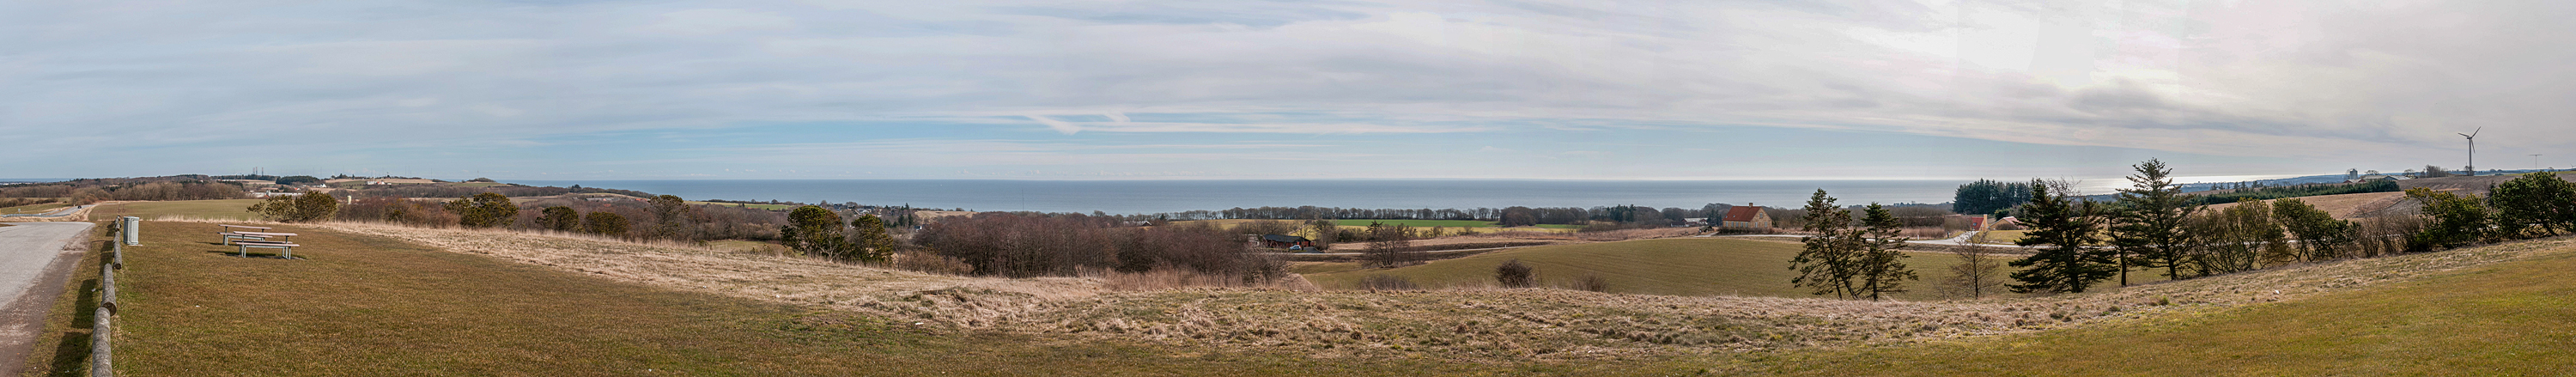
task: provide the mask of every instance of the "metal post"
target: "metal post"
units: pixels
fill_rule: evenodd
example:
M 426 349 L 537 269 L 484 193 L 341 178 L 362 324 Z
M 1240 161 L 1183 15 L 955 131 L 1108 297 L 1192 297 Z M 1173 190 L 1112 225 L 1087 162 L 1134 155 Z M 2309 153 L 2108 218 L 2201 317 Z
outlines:
M 123 226 L 121 233 L 123 236 L 123 241 L 128 245 L 140 245 L 139 229 L 140 221 L 140 217 L 126 216 L 121 216 L 120 220 Z

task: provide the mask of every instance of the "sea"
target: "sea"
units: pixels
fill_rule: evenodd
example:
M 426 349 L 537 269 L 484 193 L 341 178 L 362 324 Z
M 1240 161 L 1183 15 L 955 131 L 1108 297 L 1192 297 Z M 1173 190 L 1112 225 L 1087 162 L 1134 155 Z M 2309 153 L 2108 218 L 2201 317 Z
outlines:
M 1784 207 L 1801 207 L 1811 194 L 1822 188 L 1844 205 L 1949 202 L 1961 180 L 1814 180 L 1662 181 L 1556 180 L 1399 180 L 1343 179 L 1339 180 L 1141 180 L 1119 181 L 1011 180 L 651 180 L 505 181 L 524 185 L 598 187 L 674 195 L 693 200 L 722 199 L 726 200 L 855 203 L 870 205 L 906 205 L 925 208 L 960 208 L 977 211 L 1100 212 L 1115 214 L 1146 214 L 1236 208 L 1314 206 L 1324 207 L 1420 209 L 1530 207 L 1583 207 L 1633 205 L 1661 208 L 1699 208 L 1711 203 Z

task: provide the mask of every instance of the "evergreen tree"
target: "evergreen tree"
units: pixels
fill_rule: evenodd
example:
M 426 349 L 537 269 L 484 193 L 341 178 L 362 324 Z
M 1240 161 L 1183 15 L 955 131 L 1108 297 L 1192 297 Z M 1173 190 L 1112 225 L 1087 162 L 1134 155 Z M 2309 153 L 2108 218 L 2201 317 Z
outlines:
M 2097 209 L 2091 202 L 2078 203 L 2061 192 L 2053 193 L 2049 184 L 2036 180 L 2031 184 L 2032 200 L 2021 207 L 2018 220 L 2029 228 L 2023 239 L 2016 241 L 2019 246 L 2040 248 L 2037 254 L 2009 263 L 2014 267 L 2026 268 L 2010 275 L 2020 283 L 2009 286 L 2016 293 L 2045 292 L 2081 293 L 2091 284 L 2110 278 L 2116 272 L 2110 252 L 2091 250 L 2086 247 L 2096 243 Z
M 471 228 L 488 228 L 508 225 L 514 222 L 518 209 L 507 196 L 498 193 L 484 192 L 445 203 L 445 210 L 459 216 L 459 225 Z
M 1820 295 L 1831 294 L 1838 298 L 1852 297 L 1856 292 L 1852 279 L 1856 275 L 1854 250 L 1859 249 L 1854 245 L 1855 231 L 1850 229 L 1851 217 L 1848 211 L 1836 206 L 1836 199 L 1829 196 L 1825 190 L 1818 189 L 1806 205 L 1805 225 L 1803 229 L 1813 234 L 1801 238 L 1804 249 L 1792 259 L 1789 268 L 1799 273 L 1791 282 L 1794 287 L 1812 288 L 1811 294 Z
M 2408 197 L 2422 204 L 2421 215 L 2430 225 L 2413 236 L 2416 242 L 2437 247 L 2457 247 L 2487 237 L 2492 229 L 2488 210 L 2480 204 L 2483 200 L 2475 195 L 2461 197 L 2449 192 L 2434 191 L 2424 188 L 2414 188 L 2406 191 Z
M 881 263 L 889 260 L 896 250 L 897 246 L 896 241 L 887 231 L 887 224 L 879 217 L 872 215 L 861 215 L 850 224 L 856 229 L 855 239 L 856 253 L 852 258 L 862 262 Z
M 581 214 L 575 209 L 565 206 L 551 206 L 542 210 L 538 219 L 538 225 L 545 229 L 562 232 L 570 232 L 579 230 L 581 223 Z
M 836 259 L 846 257 L 846 253 L 851 247 L 844 236 L 843 225 L 838 215 L 829 210 L 817 206 L 807 205 L 793 209 L 789 214 L 789 224 L 781 226 L 780 237 L 785 244 L 798 255 L 817 255 Z
M 625 217 L 616 213 L 605 211 L 595 211 L 586 214 L 583 218 L 584 230 L 589 233 L 617 237 L 622 237 L 626 235 L 631 225 Z
M 2133 166 L 2137 174 L 2126 177 L 2133 183 L 2132 188 L 2119 190 L 2117 198 L 2122 208 L 2110 230 L 2116 253 L 2114 257 L 2119 272 L 2121 285 L 2129 285 L 2127 270 L 2133 266 L 2165 269 L 2164 275 L 2172 279 L 2183 278 L 2181 268 L 2192 236 L 2186 222 L 2200 207 L 2189 205 L 2189 200 L 2170 179 L 2171 170 L 2159 160 L 2151 159 Z
M 1910 256 L 1902 251 L 1908 239 L 1901 236 L 1902 222 L 1881 204 L 1873 203 L 1866 208 L 1862 223 L 1866 228 L 1858 231 L 1854 244 L 1861 247 L 1856 254 L 1856 270 L 1859 280 L 1857 294 L 1874 301 L 1881 299 L 1887 293 L 1905 292 L 1904 282 L 1908 280 L 1919 280 L 1918 275 L 1901 260 Z
M 2576 184 L 2560 178 L 2554 173 L 2543 172 L 2530 174 L 2499 184 L 2492 191 L 2489 202 L 2496 212 L 2496 222 L 2506 233 L 2518 235 L 2527 228 L 2536 226 L 2548 234 L 2555 235 L 2565 231 L 2576 231 Z

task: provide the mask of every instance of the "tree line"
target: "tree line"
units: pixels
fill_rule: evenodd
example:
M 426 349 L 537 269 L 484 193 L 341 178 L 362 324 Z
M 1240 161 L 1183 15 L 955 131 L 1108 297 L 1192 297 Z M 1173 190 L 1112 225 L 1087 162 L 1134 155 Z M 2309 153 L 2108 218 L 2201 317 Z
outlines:
M 1518 206 L 1499 208 L 1441 209 L 1384 209 L 1321 207 L 1314 206 L 1235 208 L 1220 210 L 1199 210 L 1152 214 L 1150 218 L 1164 220 L 1262 219 L 1271 220 L 1362 219 L 1397 220 L 1467 220 L 1494 221 L 1503 226 L 1521 226 L 1545 224 L 1577 225 L 1598 222 L 1676 224 L 1688 218 L 1703 218 L 1723 216 L 1732 205 L 1712 202 L 1700 208 L 1654 207 L 1627 205 L 1585 207 L 1532 207 Z
M 2576 232 L 2576 185 L 2551 173 L 2531 174 L 2497 185 L 2487 197 L 2421 189 L 2406 190 L 2408 198 L 2418 204 L 2420 215 L 2344 220 L 2296 198 L 2263 200 L 2262 195 L 2331 190 L 2384 190 L 2380 184 L 2282 187 L 2283 191 L 2253 191 L 2241 201 L 2216 205 L 2185 195 L 2171 180 L 2171 168 L 2154 159 L 2132 166 L 2131 188 L 2121 189 L 2109 203 L 2071 198 L 2062 185 L 2036 179 L 2027 185 L 2030 199 L 2012 209 L 2029 232 L 2015 244 L 2037 252 L 2009 263 L 2015 270 L 2006 286 L 2014 292 L 2079 292 L 2115 278 L 2127 286 L 2131 270 L 2148 270 L 2176 280 L 2249 271 L 2285 264 L 2392 255 Z M 1813 286 L 1815 281 L 1841 281 L 1868 262 L 1846 262 L 1844 267 L 1809 267 L 1796 283 Z M 1960 284 L 1980 284 L 1991 271 L 1971 268 L 1948 280 Z M 1793 266 L 1832 265 L 1839 259 L 1802 256 Z M 1835 287 L 1829 294 L 1873 293 L 1865 289 Z M 1818 279 L 1811 270 L 1820 268 L 1829 273 Z

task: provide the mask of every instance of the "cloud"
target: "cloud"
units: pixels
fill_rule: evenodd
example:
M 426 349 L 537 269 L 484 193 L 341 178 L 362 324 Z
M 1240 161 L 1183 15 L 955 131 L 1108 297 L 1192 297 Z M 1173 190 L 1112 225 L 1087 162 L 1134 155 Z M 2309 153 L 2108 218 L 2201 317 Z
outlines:
M 1029 119 L 1040 123 L 1055 131 L 1066 135 L 1070 135 L 1078 133 L 1082 131 L 1083 127 L 1078 125 L 1042 116 L 1034 115 L 1022 115 Z
M 1412 144 L 1460 143 L 1450 150 L 1527 137 L 1620 139 L 1699 129 L 1715 145 L 1746 127 L 1908 135 L 2391 167 L 2446 161 L 2458 147 L 2451 133 L 2481 126 L 2498 129 L 2482 153 L 2576 148 L 2576 91 L 2576 50 L 2547 47 L 2576 44 L 2576 2 L 2063 2 L 2038 6 L 1998 1 L 1885 1 L 1600 3 L 1571 1 L 1411 2 L 901 2 L 803 1 L 316 3 L 247 9 L 219 3 L 169 3 L 143 9 L 78 1 L 12 6 L 0 19 L 1 129 L 37 156 L 115 140 L 115 152 L 170 157 L 210 146 L 337 153 L 318 146 L 363 145 L 422 150 L 458 144 L 511 149 L 485 155 L 633 160 L 626 150 L 551 152 L 504 141 L 645 131 L 692 134 L 776 124 L 852 124 L 810 132 L 808 138 L 914 137 L 972 140 L 1015 129 L 1074 140 L 1116 139 L 1127 145 L 1188 144 L 1228 134 L 1310 138 L 1413 135 Z M 445 161 L 435 154 L 393 156 L 351 152 L 342 161 Z M 110 170 L 118 165 L 67 159 L 11 165 Z M 1456 171 L 1475 162 L 1420 165 L 1423 172 Z M 307 156 L 240 156 L 240 164 Z M 1208 166 L 1157 166 L 1157 170 L 1202 171 Z

